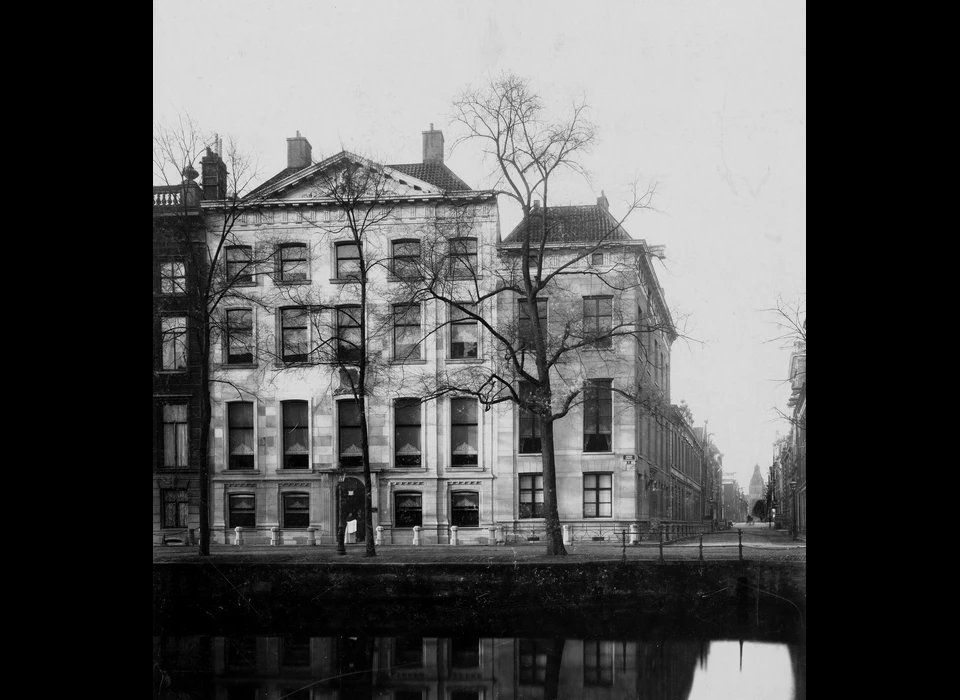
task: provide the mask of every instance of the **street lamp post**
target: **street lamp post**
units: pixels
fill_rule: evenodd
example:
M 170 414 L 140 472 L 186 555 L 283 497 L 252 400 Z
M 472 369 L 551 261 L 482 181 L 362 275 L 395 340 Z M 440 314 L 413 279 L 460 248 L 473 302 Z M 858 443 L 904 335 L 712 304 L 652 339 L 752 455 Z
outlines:
M 335 470 L 337 478 L 336 492 L 336 505 L 335 509 L 337 528 L 336 526 L 337 552 L 338 555 L 346 555 L 345 540 L 345 528 L 342 522 L 341 503 L 341 488 L 345 478 L 345 469 L 339 468 Z

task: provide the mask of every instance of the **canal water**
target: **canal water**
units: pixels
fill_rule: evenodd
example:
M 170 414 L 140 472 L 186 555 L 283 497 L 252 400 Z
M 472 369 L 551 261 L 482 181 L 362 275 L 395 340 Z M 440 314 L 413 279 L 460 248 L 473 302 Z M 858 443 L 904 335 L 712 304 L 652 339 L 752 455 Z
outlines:
M 632 633 L 630 616 L 621 616 L 609 635 L 577 625 L 578 636 L 557 634 L 558 624 L 549 625 L 551 636 L 537 634 L 519 615 L 517 621 L 522 635 L 512 633 L 511 625 L 498 621 L 499 630 L 418 627 L 401 634 L 353 628 L 325 634 L 301 628 L 246 635 L 233 628 L 229 633 L 163 634 L 154 637 L 153 697 L 162 700 L 212 698 L 220 700 L 347 700 L 365 698 L 384 700 L 548 700 L 559 699 L 782 700 L 805 699 L 805 636 L 790 625 L 771 634 L 749 624 L 730 629 L 692 631 L 686 624 L 673 628 L 663 620 L 651 626 L 648 617 L 636 618 Z

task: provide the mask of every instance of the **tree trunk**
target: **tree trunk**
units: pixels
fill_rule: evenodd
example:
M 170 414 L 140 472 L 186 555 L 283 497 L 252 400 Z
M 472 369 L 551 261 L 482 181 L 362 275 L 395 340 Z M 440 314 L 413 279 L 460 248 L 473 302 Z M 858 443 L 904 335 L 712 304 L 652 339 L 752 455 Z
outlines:
M 209 376 L 209 352 L 210 340 L 209 321 L 200 331 L 201 335 L 200 342 L 201 347 L 199 376 L 200 412 L 200 438 L 197 450 L 197 461 L 199 473 L 199 535 L 200 539 L 199 550 L 199 556 L 210 556 L 209 501 L 209 446 L 210 426 L 212 410 L 211 405 L 211 394 Z
M 542 433 L 542 462 L 543 472 L 545 521 L 546 533 L 547 555 L 567 555 L 563 542 L 562 531 L 558 512 L 554 440 L 554 421 L 550 418 L 541 417 Z
M 559 686 L 560 675 L 562 668 L 562 660 L 565 643 L 565 639 L 561 637 L 555 637 L 552 641 L 552 646 L 551 651 L 547 654 L 545 674 L 544 700 L 557 700 L 561 697 L 559 693 Z
M 365 487 L 365 501 L 364 516 L 366 533 L 364 557 L 376 557 L 372 513 L 372 488 L 369 455 L 369 449 L 365 398 L 362 393 L 359 399 L 360 406 L 361 436 L 361 445 L 364 481 Z M 361 379 L 360 386 L 362 391 L 363 384 Z

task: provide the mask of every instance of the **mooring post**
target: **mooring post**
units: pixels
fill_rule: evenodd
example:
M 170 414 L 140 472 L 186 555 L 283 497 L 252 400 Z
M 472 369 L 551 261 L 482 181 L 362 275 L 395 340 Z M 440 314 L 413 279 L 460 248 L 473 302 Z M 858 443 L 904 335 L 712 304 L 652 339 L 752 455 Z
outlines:
M 639 526 L 635 523 L 630 524 L 630 544 L 635 545 L 639 544 Z
M 413 526 L 413 546 L 420 546 L 420 538 L 421 526 Z
M 270 529 L 270 545 L 274 546 L 278 545 L 278 532 L 279 528 L 276 526 L 272 526 Z
M 243 529 L 240 525 L 235 528 L 235 546 L 239 546 L 243 545 L 242 533 Z
M 742 541 L 742 529 L 738 529 L 738 536 L 739 556 L 739 560 L 743 562 Z
M 454 525 L 450 527 L 450 539 L 449 544 L 455 546 L 459 544 L 458 539 L 458 526 Z
M 383 533 L 384 529 L 383 526 L 378 525 L 376 528 L 375 541 L 375 545 L 379 546 L 383 544 Z
M 307 545 L 316 546 L 316 536 L 317 528 L 312 526 L 307 528 Z

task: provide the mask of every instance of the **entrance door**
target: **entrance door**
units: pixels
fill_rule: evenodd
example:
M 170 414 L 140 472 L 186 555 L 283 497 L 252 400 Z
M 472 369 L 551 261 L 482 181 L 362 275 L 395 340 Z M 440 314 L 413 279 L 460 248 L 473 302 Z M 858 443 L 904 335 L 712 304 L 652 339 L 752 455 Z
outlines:
M 352 517 L 357 520 L 356 542 L 363 542 L 365 537 L 365 490 L 363 481 L 354 477 L 347 477 L 340 486 L 341 501 L 340 506 L 340 512 L 344 522 L 349 521 Z

